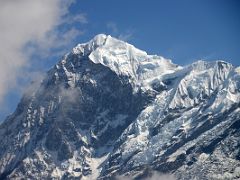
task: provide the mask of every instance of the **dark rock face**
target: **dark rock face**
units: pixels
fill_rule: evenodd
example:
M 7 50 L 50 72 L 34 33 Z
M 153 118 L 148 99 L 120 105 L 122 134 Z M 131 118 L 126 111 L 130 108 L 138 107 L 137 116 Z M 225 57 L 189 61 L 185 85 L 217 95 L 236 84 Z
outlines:
M 142 179 L 147 178 L 158 172 L 172 174 L 178 179 L 238 179 L 240 175 L 240 101 L 239 89 L 240 79 L 239 70 L 231 65 L 221 61 L 208 63 L 200 61 L 186 67 L 178 68 L 166 60 L 157 59 L 163 64 L 155 71 L 155 64 L 150 64 L 158 57 L 146 55 L 128 44 L 112 39 L 104 39 L 104 41 L 100 39 L 80 46 L 78 51 L 67 54 L 60 62 L 49 71 L 40 86 L 25 94 L 14 113 L 5 120 L 0 126 L 0 179 L 114 179 L 119 177 L 129 177 L 135 179 Z M 109 57 L 113 59 L 117 57 L 119 62 L 109 61 Z M 107 42 L 111 44 L 102 49 Z M 102 51 L 110 56 L 106 58 Z M 126 56 L 129 62 L 124 62 Z M 104 62 L 96 61 L 102 58 Z M 95 55 L 93 60 L 91 54 Z
M 43 82 L 38 91 L 30 98 L 26 96 L 22 100 L 13 116 L 4 122 L 1 126 L 3 133 L 6 137 L 1 139 L 1 143 L 6 145 L 1 147 L 2 158 L 9 152 L 13 154 L 17 151 L 22 155 L 14 158 L 8 162 L 8 172 L 2 168 L 2 177 L 6 177 L 12 173 L 14 169 L 21 170 L 17 168 L 26 169 L 23 164 L 23 160 L 37 149 L 44 149 L 45 153 L 56 154 L 57 161 L 62 162 L 72 158 L 74 151 L 81 149 L 81 147 L 92 148 L 96 149 L 106 147 L 111 147 L 116 140 L 122 133 L 125 128 L 132 122 L 146 105 L 151 102 L 154 94 L 150 94 L 140 91 L 134 94 L 132 87 L 125 76 L 120 77 L 111 71 L 106 67 L 91 62 L 85 57 L 78 58 L 73 54 L 68 56 L 69 63 L 63 65 L 59 69 L 55 68 L 48 72 L 48 76 Z M 30 139 L 26 144 L 22 145 L 16 143 L 18 135 L 30 133 Z M 79 79 L 74 82 L 74 86 L 70 87 L 68 83 L 69 79 L 63 69 L 69 73 L 79 76 Z M 21 118 L 13 132 L 11 121 L 18 118 Z M 78 167 L 76 171 L 83 171 L 87 176 L 92 170 L 82 170 Z M 96 151 L 90 156 L 97 156 L 102 155 Z M 43 167 L 36 165 L 36 169 L 44 170 Z M 80 137 L 84 135 L 87 137 L 85 141 Z M 54 160 L 46 159 L 51 163 L 55 163 Z M 11 142 L 16 151 L 12 151 Z M 80 61 L 82 65 L 73 64 Z M 89 165 L 85 164 L 85 169 Z M 83 156 L 89 153 L 85 152 Z M 20 173 L 26 174 L 24 171 Z M 68 178 L 68 175 L 63 176 Z M 74 69 L 70 66 L 73 65 Z

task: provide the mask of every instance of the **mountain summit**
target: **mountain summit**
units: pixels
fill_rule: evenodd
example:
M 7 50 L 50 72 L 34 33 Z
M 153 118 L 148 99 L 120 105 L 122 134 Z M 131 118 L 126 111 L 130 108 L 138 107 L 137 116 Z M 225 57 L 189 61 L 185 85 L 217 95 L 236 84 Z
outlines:
M 73 54 L 84 56 L 88 56 L 89 60 L 95 64 L 100 64 L 108 68 L 112 71 L 119 76 L 127 76 L 130 80 L 132 85 L 137 88 L 150 88 L 149 83 L 152 79 L 165 74 L 168 74 L 175 71 L 179 66 L 175 65 L 169 60 L 159 56 L 149 55 L 144 51 L 140 50 L 129 44 L 123 41 L 114 38 L 109 35 L 100 34 L 96 36 L 91 40 L 87 43 L 77 45 L 73 50 Z
M 6 119 L 0 126 L 0 179 L 108 179 L 121 178 L 144 179 L 157 172 L 165 174 L 173 174 L 176 179 L 240 179 L 240 68 L 223 61 L 208 62 L 199 61 L 183 67 L 172 63 L 171 60 L 155 55 L 150 55 L 125 42 L 100 33 L 87 43 L 77 45 L 71 52 L 67 54 L 49 71 L 39 87 L 25 93 L 15 112 Z

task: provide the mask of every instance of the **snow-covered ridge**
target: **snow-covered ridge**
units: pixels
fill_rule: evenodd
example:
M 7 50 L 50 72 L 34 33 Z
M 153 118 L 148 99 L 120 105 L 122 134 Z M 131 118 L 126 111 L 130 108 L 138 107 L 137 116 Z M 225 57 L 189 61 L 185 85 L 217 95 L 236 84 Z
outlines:
M 21 179 L 105 179 L 124 174 L 133 178 L 140 174 L 145 173 L 145 167 L 162 172 L 174 173 L 180 179 L 220 179 L 217 177 L 235 177 L 239 179 L 240 155 L 240 68 L 223 61 L 206 62 L 201 60 L 183 67 L 175 65 L 169 60 L 157 55 L 150 55 L 125 42 L 101 33 L 88 42 L 77 46 L 49 71 L 40 88 L 34 90 L 34 96 L 24 96 L 15 113 L 6 120 L 0 127 L 0 179 Z
M 96 35 L 93 39 L 88 42 L 79 44 L 75 47 L 74 47 L 72 51 L 74 54 L 87 55 L 93 51 L 100 46 L 103 46 L 105 44 L 106 40 L 108 37 L 107 35 L 103 34 L 98 34 L 100 35 Z
M 181 68 L 181 67 L 174 64 L 168 59 L 155 55 L 149 55 L 144 51 L 140 50 L 136 48 L 132 45 L 125 42 L 112 37 L 109 35 L 100 34 L 95 36 L 92 40 L 87 43 L 77 45 L 72 52 L 75 54 L 84 55 L 88 55 L 89 59 L 93 62 L 97 64 L 101 64 L 109 68 L 118 75 L 122 75 L 130 77 L 129 81 L 133 84 L 134 87 L 140 87 L 148 89 L 150 84 L 155 77 L 161 76 L 165 74 L 169 74 Z

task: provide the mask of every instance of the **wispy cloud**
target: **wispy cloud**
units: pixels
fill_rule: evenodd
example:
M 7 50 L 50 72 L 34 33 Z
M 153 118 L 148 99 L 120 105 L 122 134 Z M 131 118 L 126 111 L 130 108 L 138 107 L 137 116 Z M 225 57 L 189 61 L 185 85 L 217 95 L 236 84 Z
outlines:
M 76 23 L 86 24 L 88 23 L 87 14 L 83 13 L 81 13 L 74 15 L 70 15 L 65 18 L 64 21 L 64 22 L 69 24 Z
M 123 30 L 125 31 L 119 30 L 119 29 L 116 23 L 112 22 L 108 22 L 106 25 L 109 30 L 110 30 L 111 34 L 124 41 L 128 41 L 129 40 L 133 37 L 134 31 L 131 29 Z
M 45 58 L 49 56 L 58 56 L 63 54 L 68 48 L 72 43 L 77 37 L 84 34 L 84 31 L 74 28 L 76 27 L 72 27 L 70 28 L 65 30 L 55 29 L 47 33 L 46 34 L 43 38 L 38 40 L 39 41 L 33 41 L 28 44 L 25 49 L 25 53 L 27 51 L 30 55 L 32 54 L 40 56 L 41 58 Z
M 118 29 L 116 23 L 112 22 L 108 22 L 107 25 L 106 25 L 108 29 L 111 29 L 109 30 L 113 32 L 111 33 L 118 33 Z
M 62 52 L 62 49 L 69 45 L 75 38 L 84 33 L 82 31 L 70 26 L 66 28 L 66 24 L 73 23 L 79 23 L 84 24 L 88 22 L 86 14 L 69 15 L 69 7 L 75 2 L 72 0 L 23 0 L 19 1 L 15 0 L 2 0 L 0 3 L 0 42 L 1 40 L 0 49 L 0 64 L 1 62 L 0 71 L 0 103 L 2 103 L 5 95 L 13 88 L 16 88 L 18 84 L 18 80 L 21 76 L 23 69 L 31 64 L 31 57 L 36 55 L 45 57 L 49 55 L 52 49 L 57 53 Z
M 126 41 L 130 40 L 133 36 L 133 31 L 132 30 L 128 30 L 124 32 L 119 34 L 118 38 L 124 41 Z
M 149 175 L 148 177 L 143 178 L 143 180 L 176 180 L 176 177 L 174 175 L 170 174 L 163 174 L 159 172 L 155 171 L 152 171 Z M 133 180 L 133 178 L 126 176 L 117 176 L 116 179 L 119 180 Z
M 175 175 L 169 174 L 164 174 L 154 171 L 151 176 L 143 180 L 175 180 L 177 179 L 173 176 Z

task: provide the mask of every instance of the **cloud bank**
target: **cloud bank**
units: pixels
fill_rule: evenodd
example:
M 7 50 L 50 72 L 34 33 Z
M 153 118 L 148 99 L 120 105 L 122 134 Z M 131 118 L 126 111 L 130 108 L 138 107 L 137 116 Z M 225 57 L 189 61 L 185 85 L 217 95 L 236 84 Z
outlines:
M 21 78 L 22 70 L 31 64 L 32 55 L 49 56 L 52 48 L 58 51 L 57 52 L 68 45 L 72 40 L 83 33 L 72 26 L 68 26 L 68 28 L 58 28 L 67 24 L 76 23 L 87 23 L 87 19 L 85 14 L 69 15 L 68 8 L 75 2 L 70 0 L 1 0 L 0 3 L 0 66 L 0 105 L 3 101 L 5 96 L 11 89 L 16 88 L 18 84 L 18 79 Z
M 172 174 L 163 174 L 159 172 L 155 171 L 153 171 L 148 175 L 149 176 L 141 179 L 146 180 L 176 180 L 176 177 Z M 118 176 L 117 175 L 116 180 L 133 180 L 133 178 L 124 176 Z

